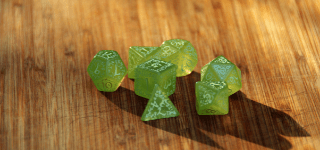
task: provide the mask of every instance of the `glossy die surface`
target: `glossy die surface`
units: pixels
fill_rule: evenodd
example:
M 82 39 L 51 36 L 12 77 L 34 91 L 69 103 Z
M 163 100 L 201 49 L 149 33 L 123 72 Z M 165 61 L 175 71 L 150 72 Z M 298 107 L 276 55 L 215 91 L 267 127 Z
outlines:
M 196 51 L 190 42 L 185 40 L 179 39 L 174 39 L 170 40 L 164 41 L 160 47 L 162 49 L 155 55 L 158 55 L 160 60 L 161 60 L 172 63 L 176 65 L 177 65 L 177 75 L 175 76 L 179 77 L 187 75 L 191 73 L 197 64 L 198 60 Z
M 135 73 L 136 77 L 134 83 L 134 90 L 136 94 L 142 97 L 150 99 L 152 91 L 156 83 L 157 84 L 158 84 L 168 96 L 169 96 L 174 93 L 176 86 L 176 65 L 163 61 L 155 59 L 151 59 L 137 66 L 136 70 L 135 68 Z
M 207 64 L 201 68 L 201 81 L 205 81 L 209 82 L 216 81 L 224 81 L 228 84 L 229 92 L 229 96 L 240 90 L 242 86 L 241 79 L 241 72 L 239 68 L 234 64 L 221 55 Z
M 156 84 L 152 92 L 151 96 L 141 118 L 142 121 L 156 120 L 157 119 L 167 118 L 179 116 L 180 114 L 176 108 L 166 94 L 161 87 Z
M 211 82 L 207 82 L 200 81 L 196 82 L 196 109 L 198 114 L 201 115 L 224 115 L 228 113 L 229 112 L 229 108 L 228 91 L 227 85 L 224 81 L 220 82 L 221 81 Z
M 90 63 L 87 69 L 87 71 L 92 80 L 99 91 L 110 92 L 112 92 L 116 90 L 120 85 L 124 77 L 127 73 L 127 70 L 122 60 L 117 52 L 112 50 L 101 50 L 95 55 L 93 59 Z
M 135 46 L 131 46 L 129 50 L 129 55 L 128 72 L 128 77 L 132 79 L 135 79 L 135 73 L 134 71 L 137 66 L 146 61 L 152 58 L 158 58 L 158 56 L 154 54 L 160 50 L 160 47 L 151 47 Z

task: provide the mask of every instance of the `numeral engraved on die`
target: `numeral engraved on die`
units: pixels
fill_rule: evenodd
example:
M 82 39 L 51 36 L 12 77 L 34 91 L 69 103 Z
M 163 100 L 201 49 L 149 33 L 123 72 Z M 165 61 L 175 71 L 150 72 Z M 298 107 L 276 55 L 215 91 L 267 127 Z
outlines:
M 94 72 L 95 74 L 99 74 L 100 72 L 98 69 L 99 64 L 97 64 L 97 66 Z
M 109 81 L 111 80 L 105 79 L 102 81 L 106 81 L 101 83 L 103 87 L 108 89 L 112 88 L 112 83 Z
M 120 75 L 120 73 L 117 73 L 117 66 L 115 66 L 115 76 L 118 75 Z
M 212 109 L 211 109 L 210 109 L 203 110 L 207 113 L 211 113 L 213 114 L 217 111 Z

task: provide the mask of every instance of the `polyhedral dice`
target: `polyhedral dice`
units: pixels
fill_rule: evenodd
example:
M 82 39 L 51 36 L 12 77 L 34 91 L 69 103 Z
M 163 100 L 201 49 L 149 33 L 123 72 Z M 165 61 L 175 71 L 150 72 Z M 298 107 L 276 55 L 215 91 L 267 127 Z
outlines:
M 209 82 L 216 81 L 224 81 L 228 84 L 229 92 L 229 96 L 240 90 L 242 86 L 241 79 L 241 72 L 239 68 L 234 64 L 221 55 L 216 58 L 201 68 L 201 81 L 205 81 Z
M 161 47 L 160 45 L 161 50 L 154 55 L 157 55 L 161 57 L 158 59 L 168 62 L 172 63 L 176 65 L 177 65 L 177 75 L 175 76 L 179 77 L 187 75 L 191 73 L 195 67 L 198 61 L 197 54 L 196 50 L 194 48 L 190 42 L 185 40 L 179 39 L 171 39 L 173 40 L 168 40 L 162 43 Z
M 142 121 L 156 120 L 157 119 L 167 118 L 179 116 L 180 114 L 176 108 L 163 90 L 158 84 L 155 84 L 154 88 L 152 92 L 151 96 L 141 118 Z
M 116 90 L 120 85 L 124 77 L 127 73 L 127 70 L 122 60 L 117 52 L 113 50 L 101 50 L 95 55 L 93 59 L 90 63 L 87 69 L 87 71 L 92 80 L 99 91 L 112 92 Z
M 134 90 L 137 95 L 149 99 L 151 96 L 152 91 L 156 83 L 157 84 L 158 84 L 168 96 L 169 96 L 174 93 L 176 86 L 176 70 L 177 66 L 171 63 L 155 59 L 151 59 L 137 66 L 135 70 L 135 75 Z
M 224 115 L 228 113 L 229 111 L 228 89 L 226 82 L 222 81 L 222 82 L 218 81 L 214 82 L 209 82 L 199 81 L 197 82 L 196 83 L 196 109 L 198 114 L 201 115 Z
M 134 70 L 138 65 L 152 58 L 154 58 L 158 59 L 158 55 L 156 55 L 154 54 L 160 50 L 160 47 L 151 47 L 135 46 L 131 46 L 129 50 L 129 55 L 128 72 L 128 77 L 132 79 L 135 79 L 135 75 Z

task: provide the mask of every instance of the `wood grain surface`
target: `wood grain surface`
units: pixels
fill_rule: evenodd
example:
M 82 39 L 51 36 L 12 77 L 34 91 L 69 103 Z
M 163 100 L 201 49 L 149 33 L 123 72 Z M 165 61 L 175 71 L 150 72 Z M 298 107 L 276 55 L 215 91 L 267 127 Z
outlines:
M 320 149 L 320 68 L 320 0 L 178 0 L 77 0 L 0 0 L 0 149 L 38 150 L 61 149 L 95 149 L 108 150 L 117 149 L 156 150 L 161 149 L 172 150 L 247 149 Z M 191 74 L 177 78 L 175 93 L 169 97 L 180 113 L 178 117 L 145 122 L 140 120 L 148 100 L 134 94 L 134 80 L 125 77 L 120 87 L 114 92 L 98 92 L 86 70 L 94 55 L 101 50 L 117 50 L 127 67 L 129 46 L 160 46 L 163 41 L 176 38 L 189 40 L 197 50 L 199 62 Z M 195 107 L 195 83 L 200 80 L 200 68 L 221 54 L 241 69 L 242 85 L 241 90 L 229 97 L 230 103 L 230 111 L 228 115 L 218 116 L 198 116 Z

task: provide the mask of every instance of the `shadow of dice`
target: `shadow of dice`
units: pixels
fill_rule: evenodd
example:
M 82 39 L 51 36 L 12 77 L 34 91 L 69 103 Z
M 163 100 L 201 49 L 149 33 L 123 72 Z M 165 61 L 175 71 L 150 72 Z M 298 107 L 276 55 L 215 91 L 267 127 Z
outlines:
M 120 85 L 124 77 L 127 73 L 127 70 L 122 60 L 117 52 L 113 50 L 101 50 L 95 55 L 93 59 L 90 63 L 87 69 L 87 71 L 92 80 L 99 91 L 110 92 L 114 92 Z
M 228 97 L 229 96 L 240 90 L 242 86 L 241 79 L 241 72 L 239 68 L 234 64 L 221 55 L 207 64 L 201 68 L 201 81 L 213 82 L 214 81 L 225 81 L 227 84 L 229 89 L 228 93 L 229 93 Z
M 174 93 L 176 86 L 176 70 L 177 66 L 171 63 L 170 63 L 156 59 L 151 59 L 137 66 L 135 70 L 135 76 L 136 74 L 134 85 L 134 90 L 137 95 L 146 98 L 150 98 L 155 85 L 156 84 L 157 84 L 162 88 L 164 93 L 168 96 L 169 96 Z
M 195 67 L 198 61 L 197 54 L 196 50 L 194 48 L 190 42 L 185 40 L 179 39 L 171 39 L 173 40 L 168 40 L 163 42 L 161 46 L 160 45 L 161 50 L 154 55 L 160 56 L 159 57 L 159 59 L 177 65 L 176 76 L 178 77 L 185 76 L 191 73 L 192 71 Z
M 228 85 L 223 80 L 222 82 L 218 81 L 212 82 L 199 81 L 197 82 L 196 83 L 196 108 L 198 115 L 223 115 L 228 114 L 229 110 L 228 89 Z

